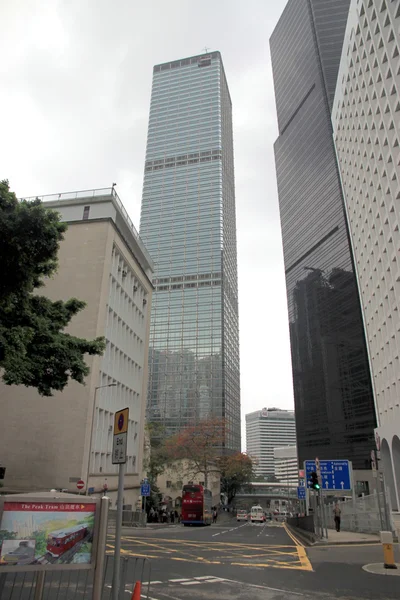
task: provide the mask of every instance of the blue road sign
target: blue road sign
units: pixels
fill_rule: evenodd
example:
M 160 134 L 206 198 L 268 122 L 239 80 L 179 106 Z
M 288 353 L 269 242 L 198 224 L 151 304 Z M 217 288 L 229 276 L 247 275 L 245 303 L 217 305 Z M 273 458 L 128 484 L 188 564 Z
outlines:
M 141 496 L 150 496 L 150 485 L 149 483 L 145 483 L 141 485 Z
M 300 487 L 297 487 L 297 496 L 299 500 L 302 500 L 306 498 L 306 488 L 302 486 L 298 486 Z
M 321 482 L 321 488 L 324 490 L 346 491 L 351 490 L 350 462 L 346 460 L 320 460 Z M 314 471 L 316 471 L 316 466 L 315 461 L 305 461 L 305 466 L 307 486 L 309 489 L 309 475 Z

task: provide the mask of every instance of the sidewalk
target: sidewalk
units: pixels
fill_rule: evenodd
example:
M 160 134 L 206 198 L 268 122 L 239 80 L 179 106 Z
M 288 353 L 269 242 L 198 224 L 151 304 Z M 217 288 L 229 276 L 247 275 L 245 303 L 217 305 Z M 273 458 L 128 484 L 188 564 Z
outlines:
M 317 540 L 312 546 L 317 546 L 343 544 L 349 545 L 354 544 L 379 544 L 380 540 L 379 536 L 375 534 L 358 533 L 354 532 L 342 531 L 338 532 L 332 529 L 328 529 L 328 539 Z

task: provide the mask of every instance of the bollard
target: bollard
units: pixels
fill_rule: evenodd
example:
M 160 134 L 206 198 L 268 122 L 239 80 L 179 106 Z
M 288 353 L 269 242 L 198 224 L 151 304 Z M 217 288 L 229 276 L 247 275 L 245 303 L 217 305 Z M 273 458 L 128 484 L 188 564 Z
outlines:
M 380 531 L 381 542 L 383 547 L 384 561 L 384 568 L 391 569 L 397 569 L 395 562 L 394 556 L 393 541 L 393 536 L 392 532 L 388 531 Z

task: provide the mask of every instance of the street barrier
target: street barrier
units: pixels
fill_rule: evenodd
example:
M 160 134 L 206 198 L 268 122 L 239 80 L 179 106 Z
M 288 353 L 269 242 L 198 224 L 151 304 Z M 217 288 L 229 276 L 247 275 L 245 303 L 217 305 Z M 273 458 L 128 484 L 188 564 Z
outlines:
M 136 511 L 124 510 L 122 513 L 122 527 L 146 527 L 147 521 L 145 512 L 140 511 Z M 116 520 L 116 510 L 110 509 L 109 511 L 108 522 L 110 528 L 115 528 Z
M 89 600 L 93 599 L 94 583 L 93 571 L 84 571 L 20 572 L 0 573 L 0 600 L 36 600 L 39 596 L 45 600 Z M 148 599 L 150 590 L 151 570 L 151 564 L 148 559 L 139 557 L 122 557 L 121 562 L 121 580 L 119 600 L 126 600 L 126 593 L 133 594 L 136 582 L 140 582 L 141 598 Z M 113 556 L 107 555 L 105 559 L 105 565 L 104 576 L 101 593 L 101 600 L 110 600 L 111 596 L 113 565 Z

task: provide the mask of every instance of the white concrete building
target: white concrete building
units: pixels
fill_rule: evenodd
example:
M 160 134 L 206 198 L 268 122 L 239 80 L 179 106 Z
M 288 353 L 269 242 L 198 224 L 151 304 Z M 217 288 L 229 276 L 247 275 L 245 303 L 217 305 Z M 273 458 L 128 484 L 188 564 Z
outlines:
M 332 115 L 335 142 L 344 193 L 346 210 L 354 255 L 373 382 L 378 426 L 386 484 L 390 489 L 393 507 L 400 509 L 400 246 L 400 41 L 400 2 L 391 0 L 352 0 L 349 15 Z
M 115 190 L 106 189 L 42 197 L 47 206 L 57 210 L 69 226 L 60 247 L 58 271 L 39 292 L 55 300 L 75 297 L 87 302 L 86 308 L 73 318 L 68 329 L 68 333 L 90 339 L 100 336 L 106 337 L 106 350 L 102 357 L 85 357 L 91 371 L 83 386 L 72 381 L 62 392 L 57 392 L 51 397 L 42 397 L 32 388 L 0 384 L 1 409 L 4 416 L 0 426 L 0 461 L 6 468 L 4 491 L 33 491 L 59 488 L 77 492 L 76 483 L 80 478 L 86 483 L 82 493 L 100 494 L 106 485 L 114 505 L 116 498 L 118 466 L 111 462 L 114 413 L 129 406 L 129 424 L 124 503 L 134 505 L 138 496 L 142 469 L 145 409 L 147 392 L 147 370 L 153 264 Z
M 292 484 L 296 486 L 298 485 L 298 470 L 299 468 L 298 463 L 297 448 L 294 444 L 289 446 L 274 448 L 274 459 L 275 477 L 281 482 Z
M 256 459 L 255 473 L 259 476 L 275 475 L 274 448 L 296 444 L 296 435 L 294 411 L 283 410 L 276 408 L 265 408 L 246 415 L 246 446 L 247 452 L 251 457 Z

